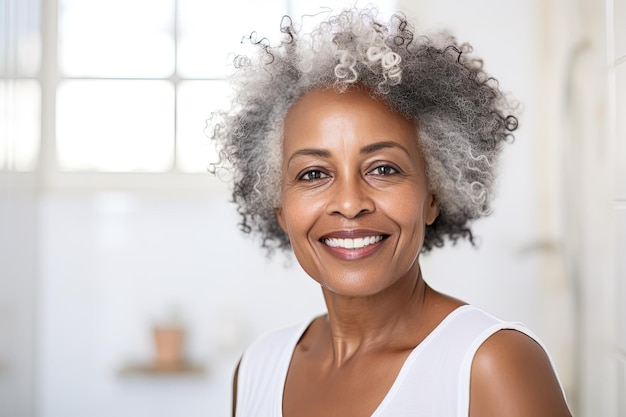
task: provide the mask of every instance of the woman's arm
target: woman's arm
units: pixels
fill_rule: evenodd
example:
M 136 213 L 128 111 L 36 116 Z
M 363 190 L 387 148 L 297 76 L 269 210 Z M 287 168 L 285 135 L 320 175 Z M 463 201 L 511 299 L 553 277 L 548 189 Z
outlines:
M 472 364 L 470 388 L 470 417 L 524 417 L 528 416 L 539 417 L 571 417 L 560 386 L 547 354 L 538 343 L 528 336 L 515 330 L 502 330 L 489 337 L 478 350 Z

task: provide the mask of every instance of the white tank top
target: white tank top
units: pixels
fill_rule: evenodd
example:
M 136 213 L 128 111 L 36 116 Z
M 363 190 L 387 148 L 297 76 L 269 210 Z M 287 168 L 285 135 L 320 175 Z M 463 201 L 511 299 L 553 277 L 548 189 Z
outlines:
M 473 306 L 466 305 L 458 308 L 451 313 L 410 353 L 389 390 L 371 417 L 467 417 L 469 412 L 470 372 L 473 358 L 478 348 L 490 336 L 501 329 L 512 329 L 522 332 L 537 341 L 547 353 L 545 347 L 526 327 L 519 323 L 505 322 Z M 258 339 L 249 347 L 242 357 L 238 372 L 236 417 L 282 417 L 282 401 L 285 382 L 292 355 L 296 345 L 304 332 L 310 326 L 310 321 L 300 325 L 273 332 Z

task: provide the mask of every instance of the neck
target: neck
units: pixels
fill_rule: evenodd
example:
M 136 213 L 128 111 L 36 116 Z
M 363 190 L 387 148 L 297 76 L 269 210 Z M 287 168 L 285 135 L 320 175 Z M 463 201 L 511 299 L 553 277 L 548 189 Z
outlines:
M 432 291 L 422 279 L 421 272 L 418 264 L 416 269 L 390 287 L 380 293 L 365 297 L 346 297 L 333 293 L 327 289 L 323 289 L 324 296 L 328 311 L 328 324 L 329 336 L 332 340 L 333 360 L 335 366 L 340 366 L 359 352 L 383 349 L 402 349 L 412 344 L 416 334 L 420 333 L 419 324 L 424 321 L 415 319 L 425 315 L 425 307 L 429 295 Z

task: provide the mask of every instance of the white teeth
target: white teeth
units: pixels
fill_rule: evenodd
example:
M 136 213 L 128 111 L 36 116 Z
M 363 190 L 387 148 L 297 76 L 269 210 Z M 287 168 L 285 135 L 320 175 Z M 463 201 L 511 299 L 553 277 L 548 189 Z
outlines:
M 343 239 L 337 238 L 333 238 L 325 239 L 324 242 L 327 245 L 331 247 L 337 247 L 349 249 L 358 249 L 363 248 L 370 245 L 378 242 L 382 240 L 383 236 L 380 235 L 376 236 L 372 236 L 361 238 L 350 239 L 350 238 Z

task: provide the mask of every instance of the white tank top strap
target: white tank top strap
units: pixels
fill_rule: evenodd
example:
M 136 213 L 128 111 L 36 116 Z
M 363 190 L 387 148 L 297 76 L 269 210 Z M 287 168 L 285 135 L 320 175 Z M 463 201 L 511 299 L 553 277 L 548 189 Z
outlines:
M 312 319 L 303 323 L 267 333 L 255 340 L 244 353 L 239 366 L 237 384 L 236 417 L 282 417 L 282 401 L 284 385 L 292 355 L 297 343 L 312 321 Z

